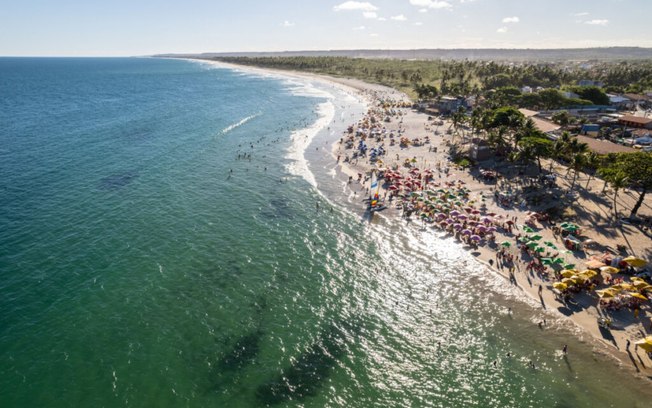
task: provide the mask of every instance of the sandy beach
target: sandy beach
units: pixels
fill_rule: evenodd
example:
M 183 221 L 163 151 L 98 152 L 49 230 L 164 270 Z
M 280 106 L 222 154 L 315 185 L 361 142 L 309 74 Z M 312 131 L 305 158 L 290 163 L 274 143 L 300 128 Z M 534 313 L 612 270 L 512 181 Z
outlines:
M 335 140 L 331 148 L 332 158 L 337 161 L 343 182 L 347 182 L 351 201 L 359 202 L 359 213 L 364 216 L 368 207 L 358 199 L 371 194 L 371 184 L 380 170 L 391 170 L 404 176 L 414 175 L 424 181 L 424 171 L 429 170 L 429 182 L 419 186 L 415 191 L 464 188 L 466 197 L 464 201 L 479 210 L 476 218 L 490 216 L 495 230 L 490 238 L 484 236 L 476 243 L 458 233 L 448 233 L 438 225 L 421 222 L 416 212 L 407 221 L 398 197 L 392 197 L 391 183 L 381 179 L 377 188 L 379 198 L 388 208 L 373 214 L 389 223 L 413 223 L 415 228 L 431 228 L 447 236 L 455 235 L 459 241 L 478 261 L 491 269 L 539 303 L 542 313 L 566 318 L 594 339 L 594 352 L 611 356 L 635 375 L 646 377 L 652 374 L 652 360 L 643 350 L 635 349 L 633 342 L 652 333 L 650 301 L 641 302 L 637 314 L 626 306 L 617 311 L 601 308 L 595 290 L 606 288 L 605 280 L 630 282 L 630 277 L 620 274 L 612 275 L 596 270 L 593 290 L 578 290 L 565 299 L 552 285 L 558 281 L 552 268 L 547 267 L 542 271 L 532 252 L 526 253 L 519 249 L 519 239 L 527 235 L 523 230 L 526 220 L 540 241 L 550 244 L 550 251 L 542 255 L 561 258 L 578 272 L 586 269 L 585 262 L 599 258 L 609 251 L 616 252 L 617 245 L 625 245 L 628 253 L 648 260 L 651 255 L 652 240 L 638 228 L 613 220 L 609 190 L 603 194 L 603 181 L 582 174 L 576 182 L 579 186 L 571 196 L 566 194 L 572 178 L 565 166 L 544 161 L 543 167 L 556 175 L 555 195 L 548 197 L 536 205 L 524 204 L 515 166 L 491 158 L 470 169 L 460 167 L 449 161 L 449 149 L 453 145 L 463 149 L 470 138 L 467 131 L 453 132 L 451 121 L 444 118 L 432 117 L 413 109 L 407 96 L 391 88 L 347 78 L 337 78 L 300 72 L 263 69 L 216 62 L 208 62 L 219 66 L 261 75 L 310 80 L 338 87 L 362 100 L 369 110 L 364 118 L 355 118 L 340 138 Z M 553 224 L 545 220 L 536 220 L 531 214 L 554 205 L 556 199 L 572 203 L 573 214 L 566 220 L 576 225 L 584 238 L 590 237 L 594 244 L 577 251 L 566 250 L 563 236 L 554 232 Z M 383 153 L 372 162 L 369 155 L 352 157 L 362 139 L 368 150 L 382 147 Z M 619 195 L 618 208 L 631 208 L 637 197 L 631 191 Z M 652 216 L 652 204 L 648 197 L 640 211 L 641 216 Z M 485 180 L 479 169 L 488 170 L 499 177 Z M 608 329 L 598 325 L 599 319 L 610 319 L 611 325 Z M 377 131 L 376 137 L 368 137 L 370 129 Z M 538 325 L 545 329 L 545 319 Z M 353 143 L 346 148 L 346 139 Z
M 460 244 L 468 248 L 479 261 L 491 267 L 538 302 L 547 313 L 563 314 L 598 341 L 596 351 L 610 354 L 619 359 L 625 367 L 646 376 L 652 374 L 652 361 L 643 350 L 635 350 L 633 345 L 627 345 L 652 333 L 649 301 L 641 302 L 637 317 L 632 309 L 608 310 L 598 307 L 598 298 L 595 291 L 582 290 L 570 295 L 570 301 L 566 303 L 552 285 L 556 281 L 553 270 L 549 266 L 543 274 L 527 268 L 534 258 L 518 249 L 518 238 L 527 235 L 522 229 L 526 220 L 541 242 L 548 242 L 552 248 L 544 254 L 550 257 L 560 256 L 578 271 L 586 270 L 586 261 L 600 258 L 607 250 L 615 251 L 617 245 L 626 245 L 628 253 L 647 259 L 652 242 L 649 236 L 630 225 L 613 221 L 610 210 L 610 201 L 599 192 L 603 189 L 603 182 L 584 175 L 577 181 L 581 186 L 574 195 L 565 196 L 572 179 L 565 167 L 552 163 L 552 170 L 557 176 L 555 190 L 559 194 L 535 206 L 519 204 L 524 199 L 515 193 L 521 188 L 515 181 L 517 175 L 515 166 L 490 159 L 479 164 L 480 168 L 489 169 L 499 175 L 498 179 L 484 180 L 479 173 L 479 168 L 463 169 L 449 161 L 449 147 L 454 144 L 463 147 L 463 135 L 453 135 L 451 121 L 434 118 L 406 107 L 396 107 L 409 100 L 406 96 L 398 97 L 393 90 L 382 92 L 375 86 L 360 91 L 368 97 L 372 95 L 372 110 L 366 119 L 376 116 L 376 125 L 362 125 L 362 134 L 368 133 L 370 127 L 379 130 L 377 138 L 364 137 L 368 150 L 382 146 L 384 153 L 373 165 L 368 156 L 351 158 L 362 137 L 354 135 L 362 122 L 353 124 L 353 133 L 343 135 L 342 139 L 333 145 L 333 156 L 340 164 L 343 172 L 350 177 L 350 188 L 354 191 L 369 191 L 372 181 L 372 174 L 388 168 L 408 177 L 411 169 L 420 169 L 415 174 L 422 179 L 426 169 L 430 169 L 432 176 L 430 183 L 420 185 L 416 190 L 464 187 L 471 203 L 483 203 L 481 215 L 491 215 L 498 227 L 491 241 L 483 239 L 476 245 L 470 245 L 460 240 Z M 589 247 L 574 251 L 565 250 L 563 237 L 553 232 L 553 225 L 547 221 L 539 221 L 528 215 L 554 205 L 550 200 L 570 200 L 575 214 L 567 219 L 580 227 L 581 235 L 595 242 Z M 388 207 L 374 216 L 386 217 L 395 222 L 405 222 L 403 208 L 387 198 L 384 204 Z M 621 274 L 610 275 L 598 270 L 594 280 L 597 289 L 607 287 L 605 280 L 630 282 L 630 278 Z M 618 207 L 632 208 L 636 196 L 629 192 L 621 195 Z M 385 180 L 379 183 L 379 199 L 391 196 L 390 184 Z M 600 328 L 598 318 L 612 319 L 611 329 Z M 644 216 L 652 215 L 649 199 L 641 212 Z M 348 138 L 353 141 L 353 148 L 347 149 L 343 142 Z M 496 195 L 509 197 L 509 201 L 495 199 Z M 497 253 L 502 250 L 507 257 L 498 258 Z M 400 144 L 400 138 L 407 138 L 408 143 Z M 546 162 L 543 167 L 548 169 L 551 164 Z M 385 113 L 378 107 L 384 104 Z M 383 121 L 383 116 L 389 116 L 388 121 Z

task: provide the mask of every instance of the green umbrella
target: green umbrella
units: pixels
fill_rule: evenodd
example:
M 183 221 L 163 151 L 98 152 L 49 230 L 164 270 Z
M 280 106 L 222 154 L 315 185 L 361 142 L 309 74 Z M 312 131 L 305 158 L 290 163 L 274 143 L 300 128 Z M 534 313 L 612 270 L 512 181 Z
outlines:
M 553 263 L 552 259 L 550 258 L 541 258 L 542 263 L 545 265 L 552 265 Z
M 524 226 L 522 227 L 523 231 L 524 231 L 528 233 L 533 233 L 534 231 L 531 227 L 527 226 Z
M 575 264 L 565 264 L 564 267 L 564 269 L 573 269 L 575 268 Z
M 559 249 L 551 242 L 546 241 L 545 243 L 544 241 L 544 245 L 545 245 L 550 248 L 555 249 Z
M 546 250 L 542 247 L 536 247 L 535 252 L 540 253 L 544 252 Z
M 530 242 L 526 244 L 530 249 L 533 249 L 539 245 L 535 242 Z
M 561 264 L 565 261 L 564 260 L 560 258 L 556 258 L 553 260 L 553 264 Z
M 541 237 L 543 236 L 538 235 L 535 235 L 529 238 L 532 240 L 537 241 L 543 238 Z
M 501 244 L 501 246 L 506 247 L 510 247 L 511 245 L 512 244 L 508 241 L 503 241 Z

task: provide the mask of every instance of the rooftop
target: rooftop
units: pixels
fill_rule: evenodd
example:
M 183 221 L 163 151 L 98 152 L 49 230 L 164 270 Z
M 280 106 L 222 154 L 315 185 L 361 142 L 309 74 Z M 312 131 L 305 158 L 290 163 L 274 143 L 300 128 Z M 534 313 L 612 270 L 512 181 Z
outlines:
M 652 123 L 652 118 L 648 118 L 644 117 L 629 115 L 625 115 L 620 118 L 621 121 L 635 123 L 643 125 L 647 125 L 651 123 Z
M 599 154 L 616 153 L 630 153 L 635 152 L 638 150 L 629 147 L 602 140 L 594 139 L 595 138 L 579 135 L 577 137 L 578 141 L 588 144 L 589 149 Z

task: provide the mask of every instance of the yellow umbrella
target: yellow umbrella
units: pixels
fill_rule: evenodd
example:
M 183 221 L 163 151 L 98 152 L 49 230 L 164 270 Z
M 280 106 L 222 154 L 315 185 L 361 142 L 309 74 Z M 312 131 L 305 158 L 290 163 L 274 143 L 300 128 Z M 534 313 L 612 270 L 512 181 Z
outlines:
M 623 284 L 615 284 L 617 285 L 613 285 L 609 288 L 607 289 L 614 290 L 615 292 L 619 292 L 623 290 Z
M 570 278 L 571 279 L 572 279 L 578 284 L 580 284 L 586 282 L 588 279 L 589 278 L 583 275 L 575 275 Z
M 615 274 L 620 272 L 621 271 L 617 268 L 609 266 L 606 266 L 599 269 L 603 272 L 604 272 L 612 274 Z
M 573 279 L 569 278 L 563 278 L 561 282 L 569 286 L 571 286 L 575 284 L 576 283 Z
M 639 277 L 635 277 L 637 276 L 633 277 L 630 279 L 634 282 L 636 282 L 640 281 L 645 282 L 645 280 Z
M 576 274 L 579 272 L 575 269 L 565 269 L 560 272 L 562 274 L 569 272 L 572 274 L 570 275 Z
M 569 278 L 574 275 L 575 275 L 575 271 L 569 270 L 565 270 L 561 272 L 561 276 L 565 278 Z
M 600 298 L 611 298 L 615 296 L 616 294 L 615 292 L 609 289 L 605 289 L 603 290 L 596 290 L 596 295 L 597 293 Z
M 619 285 L 621 289 L 629 291 L 637 290 L 636 289 L 632 284 L 626 283 L 622 283 Z
M 652 336 L 649 336 L 645 338 L 634 342 L 634 344 L 646 351 L 648 352 L 652 352 Z
M 644 300 L 648 300 L 648 298 L 641 294 L 636 292 L 632 292 L 634 293 L 630 293 L 630 296 L 640 299 Z
M 569 287 L 568 286 L 566 283 L 561 282 L 556 282 L 552 284 L 553 288 L 560 290 L 565 290 Z
M 592 270 L 585 270 L 580 273 L 581 276 L 585 276 L 588 278 L 592 278 L 596 276 L 597 274 L 598 273 Z
M 647 284 L 647 282 L 640 280 L 633 280 L 633 281 L 632 285 L 638 289 L 640 289 L 650 285 Z
M 634 267 L 642 267 L 646 265 L 648 261 L 643 260 L 643 259 L 632 256 L 631 256 L 624 258 L 623 261 Z

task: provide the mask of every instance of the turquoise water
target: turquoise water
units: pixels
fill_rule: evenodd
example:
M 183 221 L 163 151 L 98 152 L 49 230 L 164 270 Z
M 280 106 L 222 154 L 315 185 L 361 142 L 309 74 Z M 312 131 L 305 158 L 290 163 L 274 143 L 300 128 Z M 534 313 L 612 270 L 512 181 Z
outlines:
M 248 407 L 265 406 L 346 407 L 427 406 L 528 407 L 649 406 L 649 382 L 636 380 L 610 360 L 592 352 L 593 339 L 578 336 L 572 326 L 551 316 L 545 331 L 537 327 L 542 311 L 450 241 L 429 231 L 380 220 L 367 222 L 348 199 L 325 147 L 363 107 L 341 91 L 327 86 L 246 74 L 187 61 L 145 59 L 0 59 L 0 407 L 143 407 Z M 304 130 L 333 116 L 328 128 Z M 558 351 L 564 343 L 572 351 L 566 359 Z

